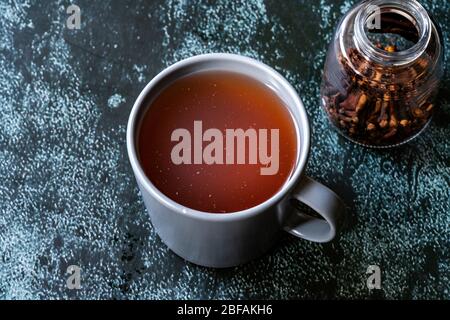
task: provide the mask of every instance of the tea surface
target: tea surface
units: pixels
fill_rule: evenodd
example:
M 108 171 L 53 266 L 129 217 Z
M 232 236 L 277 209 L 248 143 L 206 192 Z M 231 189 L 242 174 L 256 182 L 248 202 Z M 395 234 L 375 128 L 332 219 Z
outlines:
M 267 200 L 279 191 L 291 174 L 295 165 L 297 148 L 295 127 L 291 116 L 281 100 L 272 89 L 258 81 L 237 73 L 217 71 L 209 71 L 195 73 L 177 80 L 164 89 L 150 104 L 141 122 L 138 137 L 138 152 L 141 164 L 148 178 L 161 192 L 176 202 L 192 209 L 214 213 L 226 213 L 239 211 L 253 207 Z M 204 151 L 215 139 L 198 141 L 204 136 L 194 135 L 194 123 L 201 123 L 202 135 L 209 129 L 218 129 L 223 135 L 223 164 L 216 163 L 210 164 L 194 162 L 195 143 Z M 245 150 L 238 150 L 237 139 L 234 144 L 234 164 L 227 164 L 226 156 L 231 150 L 229 144 L 227 149 L 226 132 L 232 129 L 253 130 L 258 141 L 258 163 L 250 163 L 250 139 L 245 140 Z M 276 173 L 271 175 L 261 175 L 262 169 L 270 165 L 261 163 L 260 149 L 264 146 L 260 135 L 265 129 L 268 134 L 267 155 L 271 156 L 271 147 L 276 142 L 273 134 L 277 129 L 279 133 L 278 141 L 279 149 L 277 163 Z M 190 164 L 175 164 L 171 154 L 180 141 L 173 141 L 172 135 L 176 129 L 186 129 L 191 135 L 189 140 L 191 149 L 179 154 L 190 159 Z M 245 164 L 237 164 L 237 156 L 239 152 L 245 152 Z M 217 156 L 217 150 L 211 154 Z

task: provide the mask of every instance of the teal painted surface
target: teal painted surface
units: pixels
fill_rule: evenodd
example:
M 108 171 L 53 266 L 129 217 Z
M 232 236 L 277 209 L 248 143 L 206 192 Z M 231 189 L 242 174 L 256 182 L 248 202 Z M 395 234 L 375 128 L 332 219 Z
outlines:
M 214 1 L 210 2 L 170 1 L 147 2 L 143 1 L 78 1 L 82 15 L 81 31 L 66 29 L 65 1 L 25 1 L 18 3 L 1 0 L 0 5 L 0 168 L 0 298 L 324 298 L 450 298 L 450 159 L 449 128 L 450 78 L 447 72 L 439 99 L 439 109 L 430 127 L 422 136 L 407 146 L 390 151 L 367 150 L 344 140 L 332 131 L 319 104 L 319 84 L 327 47 L 338 20 L 355 1 Z M 125 144 L 126 122 L 134 100 L 147 82 L 166 66 L 185 57 L 206 52 L 232 52 L 251 56 L 274 67 L 292 83 L 302 97 L 310 117 L 313 133 L 312 151 L 307 173 L 337 191 L 349 205 L 349 215 L 342 237 L 332 244 L 318 245 L 286 236 L 265 257 L 241 267 L 225 270 L 206 269 L 184 262 L 167 249 L 157 236 L 148 219 L 127 159 Z M 450 30 L 449 1 L 422 1 L 443 28 L 448 58 Z M 382 269 L 382 289 L 369 291 L 366 286 L 366 268 L 373 263 Z M 66 268 L 73 263 L 82 269 L 81 290 L 71 291 L 66 288 Z

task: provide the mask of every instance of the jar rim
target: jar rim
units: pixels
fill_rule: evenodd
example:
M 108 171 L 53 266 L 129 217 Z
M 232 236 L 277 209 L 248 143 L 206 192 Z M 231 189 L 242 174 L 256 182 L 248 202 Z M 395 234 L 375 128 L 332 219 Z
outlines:
M 358 50 L 364 54 L 371 60 L 383 65 L 388 65 L 399 66 L 411 63 L 424 54 L 429 44 L 432 34 L 432 22 L 425 8 L 416 0 L 403 1 L 399 0 L 373 0 L 364 2 L 358 10 L 355 20 L 354 33 L 355 44 Z M 418 41 L 413 45 L 405 50 L 394 52 L 388 52 L 376 46 L 369 39 L 366 32 L 365 27 L 370 19 L 377 15 L 381 15 L 383 12 L 392 12 L 403 16 L 411 21 L 417 29 L 418 35 Z

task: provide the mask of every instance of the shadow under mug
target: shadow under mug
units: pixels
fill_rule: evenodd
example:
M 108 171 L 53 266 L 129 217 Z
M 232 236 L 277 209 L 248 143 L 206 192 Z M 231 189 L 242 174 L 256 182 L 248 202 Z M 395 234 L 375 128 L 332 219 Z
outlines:
M 136 101 L 130 114 L 127 131 L 127 148 L 130 161 L 141 193 L 152 223 L 163 242 L 173 251 L 184 259 L 199 265 L 211 267 L 232 267 L 246 262 L 263 254 L 275 243 L 282 230 L 286 231 L 297 237 L 321 243 L 333 240 L 337 234 L 344 216 L 345 206 L 335 193 L 321 184 L 303 175 L 310 150 L 310 132 L 309 121 L 303 103 L 291 85 L 276 71 L 264 64 L 253 59 L 237 55 L 217 53 L 195 56 L 179 62 L 169 67 L 156 76 L 143 90 Z M 273 89 L 283 101 L 294 119 L 297 139 L 297 156 L 294 170 L 290 178 L 276 194 L 266 201 L 252 208 L 238 212 L 222 214 L 215 214 L 197 211 L 178 204 L 159 191 L 146 176 L 140 164 L 136 150 L 136 139 L 140 122 L 151 102 L 166 86 L 179 78 L 195 72 L 212 70 L 237 72 L 252 77 Z M 314 217 L 300 213 L 294 202 L 304 203 L 318 213 L 322 218 Z

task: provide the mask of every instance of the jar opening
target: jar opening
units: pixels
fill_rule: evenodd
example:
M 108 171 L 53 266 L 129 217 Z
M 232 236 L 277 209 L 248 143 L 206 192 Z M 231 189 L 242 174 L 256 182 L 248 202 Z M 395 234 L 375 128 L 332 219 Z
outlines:
M 432 32 L 431 21 L 425 9 L 415 0 L 406 1 L 392 0 L 377 0 L 365 2 L 362 6 L 359 11 L 355 20 L 355 43 L 358 48 L 367 58 L 382 64 L 402 65 L 412 62 L 424 53 L 430 40 Z
M 390 53 L 408 50 L 416 44 L 419 40 L 419 31 L 413 17 L 406 13 L 389 10 L 378 11 L 380 12 L 375 12 L 370 16 L 369 16 L 365 25 L 365 30 L 366 35 L 372 44 L 378 48 Z

